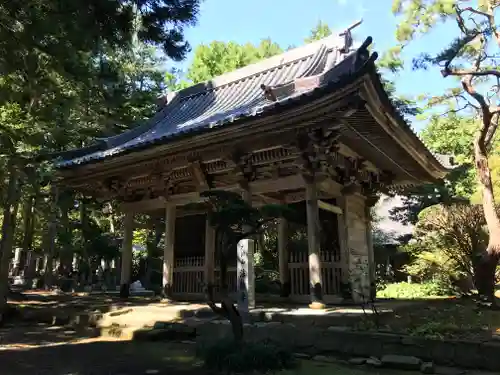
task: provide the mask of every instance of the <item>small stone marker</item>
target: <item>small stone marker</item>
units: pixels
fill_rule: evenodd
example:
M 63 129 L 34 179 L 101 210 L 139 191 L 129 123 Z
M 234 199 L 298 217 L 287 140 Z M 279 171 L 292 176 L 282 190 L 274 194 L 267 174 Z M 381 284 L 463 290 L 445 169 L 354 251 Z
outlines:
M 382 361 L 382 365 L 386 367 L 390 367 L 399 369 L 412 370 L 420 370 L 420 365 L 421 367 L 422 362 L 419 358 L 411 356 L 393 355 L 384 355 L 381 360 Z

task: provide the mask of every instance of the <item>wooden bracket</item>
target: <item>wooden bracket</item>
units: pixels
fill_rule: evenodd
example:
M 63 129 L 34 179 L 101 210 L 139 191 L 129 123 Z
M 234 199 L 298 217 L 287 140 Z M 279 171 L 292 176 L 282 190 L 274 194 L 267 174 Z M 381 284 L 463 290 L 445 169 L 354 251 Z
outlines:
M 338 152 L 338 139 L 340 136 L 339 125 L 328 129 L 320 128 L 313 129 L 309 131 L 299 133 L 297 137 L 296 146 L 299 151 L 299 156 L 297 161 L 297 165 L 304 175 L 308 175 L 313 176 L 320 172 L 329 175 L 332 173 L 331 169 L 335 161 L 334 153 Z
M 202 163 L 199 159 L 191 159 L 188 166 L 191 175 L 196 185 L 199 190 L 204 191 L 208 190 L 214 186 L 209 176 L 206 172 Z
M 256 177 L 256 168 L 252 164 L 252 153 L 243 153 L 241 150 L 237 149 L 230 155 L 229 159 L 232 166 L 233 171 L 237 177 L 238 182 L 240 185 L 245 186 L 250 182 L 255 181 Z

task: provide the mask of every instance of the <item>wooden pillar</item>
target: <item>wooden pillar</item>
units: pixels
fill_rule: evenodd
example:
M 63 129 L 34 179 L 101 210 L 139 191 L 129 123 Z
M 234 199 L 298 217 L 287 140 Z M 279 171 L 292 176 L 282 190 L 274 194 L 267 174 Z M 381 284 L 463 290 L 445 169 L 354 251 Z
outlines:
M 278 244 L 279 266 L 279 271 L 281 287 L 281 297 L 288 297 L 291 291 L 290 288 L 290 281 L 288 263 L 289 259 L 288 248 L 288 223 L 286 219 L 280 218 L 278 225 Z
M 317 196 L 317 189 L 314 179 L 310 178 L 305 178 L 306 186 L 306 198 L 307 220 L 308 250 L 309 275 L 310 283 L 310 291 L 311 301 L 310 308 L 324 308 L 323 299 L 323 295 L 321 275 L 321 268 L 320 253 L 319 212 Z
M 120 297 L 124 298 L 128 298 L 130 294 L 131 273 L 132 269 L 132 252 L 133 242 L 134 220 L 134 216 L 132 212 L 126 212 L 124 219 L 124 234 L 122 246 L 122 256 L 120 288 Z
M 348 230 L 346 222 L 346 208 L 345 199 L 343 196 L 337 198 L 337 204 L 342 210 L 342 215 L 337 215 L 337 222 L 338 226 L 337 230 L 340 250 L 341 274 L 341 288 L 340 293 L 342 296 L 342 298 L 349 299 L 351 298 L 351 294 L 349 290 L 349 274 L 350 254 L 347 241 L 348 235 Z
M 174 253 L 175 235 L 176 213 L 176 206 L 173 204 L 167 204 L 166 209 L 166 220 L 165 243 L 163 261 L 163 296 L 166 298 L 171 298 L 172 296 L 173 277 L 174 269 L 174 260 L 175 262 Z
M 205 231 L 205 252 L 204 277 L 204 281 L 206 285 L 213 285 L 214 281 L 215 242 L 215 229 L 211 226 L 207 216 L 206 222 Z
M 245 320 L 248 316 L 249 310 L 255 308 L 255 284 L 254 259 L 255 241 L 250 237 L 239 242 L 237 246 L 237 291 L 238 295 L 237 300 L 238 308 Z M 242 194 L 243 199 L 250 205 L 252 202 L 252 196 L 248 186 L 246 186 Z M 249 230 L 249 228 L 244 228 L 244 230 Z

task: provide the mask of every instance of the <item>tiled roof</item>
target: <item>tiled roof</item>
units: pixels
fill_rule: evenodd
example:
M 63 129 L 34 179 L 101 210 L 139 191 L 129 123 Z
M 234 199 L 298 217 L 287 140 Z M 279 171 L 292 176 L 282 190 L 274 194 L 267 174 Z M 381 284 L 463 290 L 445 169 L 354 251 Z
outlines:
M 265 114 L 275 110 L 337 90 L 368 71 L 379 93 L 393 110 L 401 127 L 422 147 L 422 151 L 427 154 L 446 170 L 450 167 L 450 157 L 431 154 L 422 142 L 392 105 L 383 87 L 374 65 L 376 53 L 370 55 L 367 48 L 371 43 L 370 37 L 358 48 L 352 48 L 350 35 L 329 37 L 270 58 L 205 82 L 168 95 L 166 104 L 156 115 L 144 124 L 122 134 L 102 140 L 87 148 L 66 152 L 56 165 L 62 168 L 96 161 L 164 143 L 186 136 L 190 136 L 252 117 Z
M 168 102 L 154 117 L 141 126 L 117 136 L 101 140 L 99 144 L 89 147 L 87 152 L 80 150 L 70 159 L 59 162 L 60 167 L 83 163 L 93 160 L 101 159 L 110 156 L 181 133 L 190 132 L 201 128 L 212 127 L 244 117 L 256 115 L 275 103 L 265 98 L 263 87 L 284 85 L 297 79 L 315 76 L 326 71 L 343 70 L 341 62 L 352 59 L 357 51 L 350 45 L 348 37 L 333 36 L 289 51 L 216 78 L 210 81 L 196 85 L 167 96 Z M 299 93 L 295 92 L 290 96 L 295 96 Z

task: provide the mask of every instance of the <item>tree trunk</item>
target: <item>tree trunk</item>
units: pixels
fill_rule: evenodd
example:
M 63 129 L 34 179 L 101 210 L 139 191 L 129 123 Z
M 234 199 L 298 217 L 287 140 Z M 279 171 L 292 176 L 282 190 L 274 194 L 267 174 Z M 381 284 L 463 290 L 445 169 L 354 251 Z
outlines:
M 7 305 L 7 297 L 9 289 L 8 280 L 8 273 L 11 260 L 12 250 L 14 239 L 14 235 L 16 223 L 17 213 L 21 196 L 21 191 L 19 171 L 14 160 L 10 159 L 8 163 L 9 180 L 8 184 L 6 200 L 4 204 L 2 231 L 2 237 L 0 241 L 0 321 L 6 311 Z
M 206 285 L 206 291 L 209 307 L 217 314 L 229 320 L 230 324 L 231 324 L 233 336 L 235 343 L 239 345 L 243 340 L 243 320 L 241 315 L 238 311 L 229 295 L 227 279 L 227 262 L 228 254 L 232 251 L 236 252 L 235 245 L 231 244 L 226 235 L 219 230 L 216 230 L 216 253 L 218 257 L 220 268 L 219 272 L 220 278 L 220 293 L 221 307 L 219 308 L 216 304 L 216 299 L 214 293 L 214 285 Z
M 28 254 L 32 249 L 35 225 L 35 196 L 29 196 L 24 205 L 23 213 L 24 219 L 24 229 L 22 247 L 24 254 Z
M 500 256 L 500 220 L 498 216 L 495 203 L 493 187 L 489 165 L 486 151 L 481 141 L 481 136 L 478 135 L 474 143 L 474 152 L 475 164 L 478 175 L 478 179 L 482 189 L 482 204 L 489 234 L 489 239 L 487 247 L 478 263 L 476 280 L 478 291 L 481 297 L 489 301 L 494 301 L 495 281 L 495 272 Z
M 51 212 L 48 225 L 47 240 L 47 247 L 48 245 L 46 261 L 44 268 L 44 283 L 46 289 L 50 289 L 53 285 L 53 259 L 55 254 L 55 250 L 57 230 L 57 209 L 58 193 L 58 189 L 55 185 L 51 185 L 51 202 L 50 206 L 51 208 Z
M 70 226 L 69 217 L 69 205 L 65 201 L 61 206 L 61 229 L 63 234 L 62 239 L 62 246 L 60 258 L 60 273 L 65 277 L 69 277 L 72 270 L 73 256 L 74 255 L 72 250 L 71 241 L 72 231 Z

